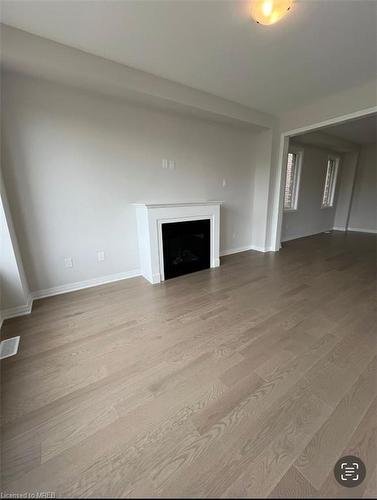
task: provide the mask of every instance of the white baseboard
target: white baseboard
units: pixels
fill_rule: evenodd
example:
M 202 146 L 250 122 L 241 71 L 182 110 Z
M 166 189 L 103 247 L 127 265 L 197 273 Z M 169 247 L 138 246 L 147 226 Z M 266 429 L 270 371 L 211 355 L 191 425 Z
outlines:
M 139 269 L 121 273 L 119 273 L 98 278 L 73 283 L 32 292 L 29 296 L 27 304 L 6 309 L 0 311 L 0 329 L 4 320 L 24 315 L 30 314 L 32 310 L 33 300 L 52 296 L 97 286 L 122 280 L 140 276 L 140 271 Z
M 225 256 L 243 252 L 246 251 L 252 250 L 253 249 L 251 245 L 246 245 L 248 246 L 244 246 L 236 248 L 225 250 L 224 250 L 220 252 L 220 256 Z
M 375 229 L 369 229 L 361 228 L 349 227 L 348 230 L 349 231 L 366 233 L 373 234 L 377 234 L 377 230 Z M 337 227 L 333 227 L 333 230 L 342 231 L 346 231 L 345 227 L 341 227 L 335 226 Z
M 275 250 L 271 247 L 261 247 L 253 245 L 249 245 L 245 246 L 232 249 L 222 251 L 219 256 L 224 256 L 239 253 L 246 251 L 252 250 L 265 253 L 266 252 L 274 251 Z
M 349 231 L 359 232 L 373 234 L 377 234 L 377 230 L 373 229 L 367 229 L 361 228 L 349 227 L 348 230 Z
M 32 299 L 38 299 L 52 296 L 71 292 L 93 287 L 118 281 L 135 277 L 140 276 L 141 274 L 139 268 L 131 271 L 109 275 L 79 282 L 76 282 L 68 284 L 32 292 Z
M 295 235 L 281 240 L 282 243 L 298 239 L 312 237 L 310 236 L 315 236 L 326 233 L 327 232 L 333 230 L 335 230 L 334 226 L 333 228 L 325 229 L 322 230 L 318 232 L 319 231 L 312 233 L 312 232 L 305 234 Z M 344 232 L 344 229 L 336 229 L 339 230 L 343 230 Z
M 154 273 L 156 274 L 152 274 L 152 276 L 151 280 L 147 280 L 149 281 L 153 284 L 157 284 L 161 283 L 161 274 L 159 273 Z
M 30 314 L 32 310 L 33 300 L 33 298 L 31 294 L 30 294 L 28 298 L 27 304 L 14 307 L 6 309 L 0 311 L 0 328 L 4 320 L 16 317 Z
M 253 250 L 264 253 L 269 252 L 273 252 L 276 250 L 272 247 L 261 247 L 253 245 L 251 246 L 251 250 Z

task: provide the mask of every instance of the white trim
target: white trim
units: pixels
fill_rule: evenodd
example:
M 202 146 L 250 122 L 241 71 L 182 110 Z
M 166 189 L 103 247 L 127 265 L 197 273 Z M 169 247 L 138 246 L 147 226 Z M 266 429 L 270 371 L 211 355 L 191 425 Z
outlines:
M 299 128 L 290 130 L 283 133 L 284 136 L 289 136 L 298 135 L 305 132 L 322 128 L 335 124 L 339 124 L 345 122 L 369 115 L 377 112 L 377 106 L 373 106 L 368 108 L 367 108 L 354 112 L 344 115 L 339 116 L 320 122 L 315 123 L 311 125 L 307 125 Z
M 370 229 L 360 228 L 350 227 L 349 226 L 348 231 L 360 232 L 364 233 L 377 234 L 377 229 Z
M 0 329 L 4 320 L 20 316 L 26 315 L 31 313 L 34 300 L 57 295 L 71 292 L 93 287 L 139 276 L 141 275 L 140 270 L 136 269 L 128 272 L 114 274 L 92 279 L 68 284 L 50 288 L 48 289 L 34 291 L 29 295 L 27 304 L 6 309 L 0 311 Z
M 214 247 L 215 241 L 215 222 L 214 215 L 204 215 L 200 216 L 177 217 L 158 219 L 157 222 L 157 228 L 158 250 L 159 257 L 160 273 L 156 273 L 152 278 L 153 284 L 165 281 L 164 266 L 163 244 L 162 229 L 162 225 L 171 223 L 180 222 L 186 222 L 200 220 L 210 220 L 210 268 L 219 267 L 219 259 L 215 257 L 215 251 Z M 177 205 L 173 205 L 174 207 Z M 158 281 L 154 280 L 158 279 Z
M 93 287 L 139 276 L 141 274 L 139 269 L 137 269 L 126 272 L 114 274 L 92 279 L 79 282 L 72 283 L 51 288 L 32 292 L 32 299 L 38 299 L 52 296 L 71 292 Z
M 291 236 L 283 240 L 282 239 L 282 243 L 292 241 L 294 240 L 308 238 L 314 236 L 318 236 L 323 234 L 327 234 L 333 230 L 333 228 L 328 228 L 330 229 L 325 229 L 321 231 L 317 231 L 313 233 L 313 232 L 302 234 Z
M 313 130 L 317 130 L 331 125 L 344 123 L 361 117 L 370 115 L 377 112 L 377 106 L 373 106 L 358 111 L 335 117 L 330 119 L 283 132 L 280 135 L 280 143 L 278 155 L 278 166 L 276 174 L 277 181 L 275 189 L 271 231 L 272 237 L 272 244 L 271 246 L 273 251 L 279 251 L 281 244 L 282 221 L 283 211 L 283 194 L 284 180 L 283 176 L 284 170 L 284 163 L 286 163 L 288 151 L 288 145 L 289 139 L 296 135 Z
M 370 229 L 360 228 L 350 227 L 347 229 L 344 227 L 335 226 L 334 225 L 333 230 L 346 232 L 344 231 L 349 231 L 366 233 L 373 234 L 377 234 L 377 229 Z
M 272 251 L 274 251 L 272 247 L 265 247 L 265 248 L 253 245 L 249 245 L 236 248 L 221 251 L 220 256 L 225 256 L 243 252 L 252 250 L 264 253 Z
M 153 284 L 157 284 L 161 282 L 162 280 L 160 273 L 154 273 L 156 274 L 152 274 L 151 283 Z
M 203 201 L 201 202 L 188 202 L 166 203 L 155 204 L 151 203 L 135 203 L 132 205 L 137 206 L 144 206 L 148 208 L 164 208 L 177 207 L 198 206 L 217 205 L 221 205 L 225 202 L 221 201 Z
M 30 314 L 32 310 L 33 302 L 33 298 L 31 294 L 30 294 L 28 298 L 27 304 L 13 307 L 11 308 L 5 309 L 0 311 L 0 327 L 5 319 L 8 319 L 16 317 Z
M 264 253 L 271 252 L 275 251 L 273 247 L 261 247 L 253 245 L 251 246 L 251 250 L 252 250 Z
M 251 245 L 246 245 L 248 246 L 244 246 L 236 248 L 220 251 L 220 257 L 234 254 L 239 253 L 246 251 L 252 250 L 253 249 Z

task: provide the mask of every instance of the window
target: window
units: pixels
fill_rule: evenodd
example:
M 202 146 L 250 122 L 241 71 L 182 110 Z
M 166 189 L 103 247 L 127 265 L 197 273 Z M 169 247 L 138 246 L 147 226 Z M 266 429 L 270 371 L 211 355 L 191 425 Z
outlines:
M 284 196 L 284 210 L 297 210 L 298 199 L 299 183 L 300 179 L 301 159 L 301 153 L 297 152 L 289 152 L 288 156 L 286 172 L 286 178 Z
M 334 205 L 334 199 L 336 184 L 338 168 L 338 159 L 333 157 L 328 157 L 326 176 L 323 194 L 322 204 L 322 208 L 333 207 Z

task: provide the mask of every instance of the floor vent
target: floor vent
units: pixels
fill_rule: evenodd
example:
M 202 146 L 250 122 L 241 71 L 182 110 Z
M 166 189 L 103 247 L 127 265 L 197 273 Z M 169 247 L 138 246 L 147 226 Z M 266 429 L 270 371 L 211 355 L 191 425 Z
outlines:
M 0 359 L 4 359 L 14 355 L 17 354 L 19 343 L 20 337 L 18 336 L 0 342 Z

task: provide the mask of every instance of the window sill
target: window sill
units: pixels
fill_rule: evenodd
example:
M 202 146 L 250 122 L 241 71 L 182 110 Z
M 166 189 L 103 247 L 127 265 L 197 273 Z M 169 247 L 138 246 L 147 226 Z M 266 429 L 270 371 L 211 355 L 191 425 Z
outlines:
M 282 210 L 285 212 L 297 212 L 298 210 L 297 208 L 293 208 L 289 209 L 285 208 Z

